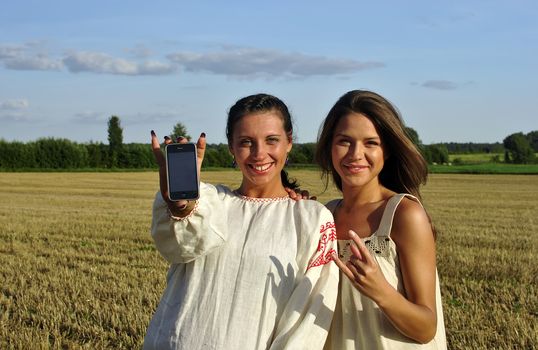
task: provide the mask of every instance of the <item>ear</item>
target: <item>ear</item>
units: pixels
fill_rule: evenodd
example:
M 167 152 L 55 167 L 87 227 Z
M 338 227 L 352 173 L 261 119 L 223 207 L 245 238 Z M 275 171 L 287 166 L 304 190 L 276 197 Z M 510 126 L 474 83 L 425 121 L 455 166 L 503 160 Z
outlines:
M 288 154 L 291 150 L 293 145 L 293 139 L 292 134 L 288 134 L 287 137 L 288 141 L 287 152 Z

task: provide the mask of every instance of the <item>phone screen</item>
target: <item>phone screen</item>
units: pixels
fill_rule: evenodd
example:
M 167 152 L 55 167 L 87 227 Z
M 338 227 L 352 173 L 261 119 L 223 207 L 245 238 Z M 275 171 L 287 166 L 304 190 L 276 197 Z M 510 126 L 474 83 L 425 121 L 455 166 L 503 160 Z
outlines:
M 167 171 L 169 194 L 171 200 L 194 199 L 198 199 L 198 178 L 196 161 L 196 146 L 193 144 L 171 144 L 166 146 Z

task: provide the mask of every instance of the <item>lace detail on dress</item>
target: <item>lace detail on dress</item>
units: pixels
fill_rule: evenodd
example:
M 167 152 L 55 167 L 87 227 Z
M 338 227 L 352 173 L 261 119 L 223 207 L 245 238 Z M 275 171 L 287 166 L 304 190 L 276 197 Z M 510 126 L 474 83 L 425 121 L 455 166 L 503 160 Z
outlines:
M 386 236 L 372 236 L 361 239 L 365 244 L 369 251 L 373 256 L 380 256 L 388 258 L 390 254 L 390 244 L 392 240 Z M 354 244 L 352 240 L 338 240 L 339 257 L 340 259 L 346 261 L 349 259 L 352 254 L 350 246 L 352 244 Z

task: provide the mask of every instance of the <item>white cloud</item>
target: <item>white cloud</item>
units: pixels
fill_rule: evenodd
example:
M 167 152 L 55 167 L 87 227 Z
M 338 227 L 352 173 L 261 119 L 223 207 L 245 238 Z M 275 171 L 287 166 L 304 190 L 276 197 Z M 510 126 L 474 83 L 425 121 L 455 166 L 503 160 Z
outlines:
M 27 122 L 31 120 L 28 118 L 26 109 L 29 107 L 29 103 L 27 99 L 21 98 L 17 99 L 12 99 L 0 101 L 0 122 Z
M 18 70 L 60 70 L 64 67 L 62 63 L 59 59 L 51 58 L 44 50 L 42 42 L 28 42 L 21 45 L 0 45 L 0 60 L 3 61 L 4 65 L 7 69 Z
M 70 72 L 78 73 L 79 72 L 89 72 L 106 74 L 133 75 L 159 75 L 172 73 L 176 67 L 166 63 L 152 61 L 140 63 L 135 62 L 124 59 L 111 56 L 107 54 L 95 52 L 73 52 L 62 60 Z
M 7 69 L 22 70 L 59 70 L 66 69 L 72 73 L 85 72 L 103 74 L 128 75 L 164 75 L 176 73 L 178 66 L 189 72 L 202 72 L 239 78 L 274 77 L 292 77 L 328 76 L 332 75 L 341 76 L 352 74 L 362 70 L 367 70 L 386 67 L 383 62 L 375 61 L 360 61 L 353 59 L 343 59 L 266 49 L 227 46 L 218 51 L 206 53 L 184 52 L 178 52 L 167 55 L 168 61 L 148 60 L 152 52 L 141 44 L 127 51 L 136 57 L 129 59 L 117 57 L 102 52 L 74 51 L 68 53 L 62 57 L 53 57 L 48 55 L 45 44 L 40 42 L 36 44 L 28 43 L 21 45 L 0 45 L 0 59 Z
M 139 64 L 138 68 L 139 74 L 154 75 L 163 75 L 172 73 L 176 71 L 176 67 L 170 64 L 157 61 L 147 61 Z
M 61 70 L 63 66 L 62 62 L 56 59 L 52 59 L 42 54 L 40 54 L 33 57 L 24 56 L 20 56 L 7 59 L 3 60 L 6 68 L 16 70 Z
M 450 81 L 444 80 L 429 80 L 421 84 L 421 86 L 428 88 L 440 90 L 453 90 L 457 88 L 458 88 L 458 84 L 455 83 Z
M 0 101 L 0 110 L 22 110 L 28 108 L 29 104 L 29 103 L 27 99 L 12 99 L 4 101 Z
M 64 58 L 63 61 L 69 71 L 77 73 L 82 72 L 108 73 L 115 74 L 135 75 L 137 71 L 136 63 L 131 62 L 123 59 L 115 58 L 106 54 L 91 52 L 75 52 Z
M 8 59 L 16 57 L 20 55 L 24 50 L 25 49 L 21 46 L 17 45 L 0 45 L 0 59 Z
M 167 56 L 171 61 L 183 66 L 185 70 L 193 72 L 205 72 L 240 77 L 264 75 L 265 76 L 281 76 L 304 77 L 318 75 L 330 75 L 349 74 L 357 71 L 384 67 L 385 63 L 373 61 L 362 62 L 357 60 L 328 58 L 321 56 L 312 56 L 299 53 L 289 53 L 266 49 L 244 48 L 226 48 L 221 51 L 201 54 L 189 52 L 180 52 L 171 54 Z

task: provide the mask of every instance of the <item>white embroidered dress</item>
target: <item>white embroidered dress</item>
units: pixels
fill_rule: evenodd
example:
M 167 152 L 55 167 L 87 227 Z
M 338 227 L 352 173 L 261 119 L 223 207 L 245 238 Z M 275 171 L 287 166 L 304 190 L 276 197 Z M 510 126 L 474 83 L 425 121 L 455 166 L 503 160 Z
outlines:
M 338 267 L 330 260 L 330 254 L 336 250 L 336 236 L 332 214 L 320 203 L 310 200 L 294 201 L 288 198 L 268 199 L 247 198 L 236 194 L 226 187 L 200 183 L 201 194 L 196 208 L 190 216 L 180 221 L 170 220 L 166 204 L 158 192 L 153 207 L 152 235 L 158 250 L 171 265 L 167 277 L 167 286 L 147 331 L 144 343 L 146 349 L 322 349 L 330 326 L 338 290 Z
M 330 332 L 325 350 L 384 349 L 447 349 L 439 279 L 436 271 L 436 285 L 435 289 L 436 297 L 437 331 L 433 340 L 426 344 L 419 344 L 406 337 L 396 329 L 374 301 L 363 295 L 354 287 L 346 276 L 341 276 L 338 299 Z M 405 295 L 396 246 L 390 237 L 394 215 L 401 200 L 406 197 L 419 202 L 417 198 L 408 194 L 398 194 L 390 198 L 386 206 L 378 229 L 369 237 L 361 239 L 377 262 L 388 282 L 401 293 Z M 342 261 L 347 262 L 351 255 L 350 246 L 352 240 L 338 240 L 339 256 Z M 326 205 L 333 213 L 340 200 L 333 200 Z

